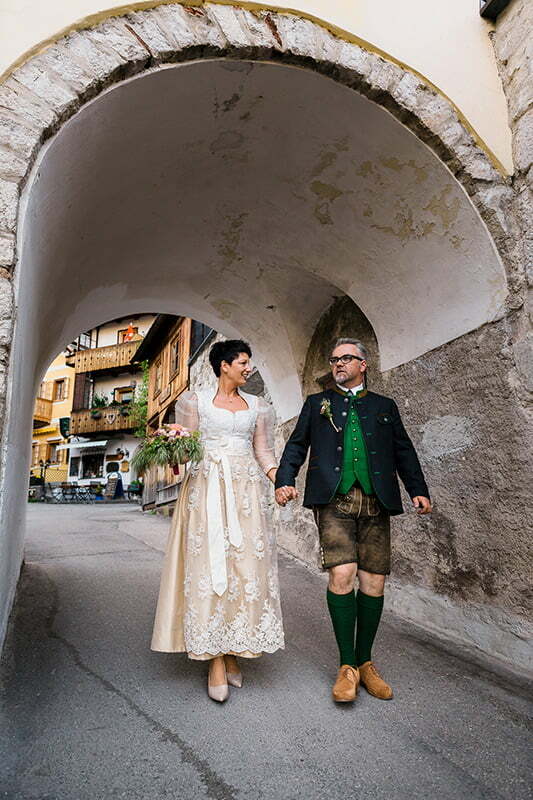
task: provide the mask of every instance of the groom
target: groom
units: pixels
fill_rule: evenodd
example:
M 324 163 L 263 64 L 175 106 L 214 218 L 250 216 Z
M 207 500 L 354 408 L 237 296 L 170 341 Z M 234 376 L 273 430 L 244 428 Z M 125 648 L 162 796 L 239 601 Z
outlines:
M 276 502 L 282 506 L 296 498 L 295 479 L 311 448 L 305 488 L 304 506 L 313 510 L 319 533 L 322 567 L 329 572 L 327 600 L 340 655 L 340 667 L 333 690 L 333 699 L 338 702 L 355 701 L 360 681 L 371 695 L 383 699 L 392 699 L 392 689 L 383 679 L 372 662 L 371 651 L 382 613 L 385 578 L 390 572 L 390 516 L 403 512 L 397 475 L 401 478 L 419 514 L 428 514 L 431 509 L 428 489 L 413 445 L 402 423 L 397 405 L 394 400 L 366 390 L 367 351 L 362 343 L 354 339 L 343 338 L 338 340 L 329 359 L 335 387 L 307 397 L 294 430 L 287 443 L 276 475 Z M 356 598 L 354 590 L 356 574 L 360 583 Z

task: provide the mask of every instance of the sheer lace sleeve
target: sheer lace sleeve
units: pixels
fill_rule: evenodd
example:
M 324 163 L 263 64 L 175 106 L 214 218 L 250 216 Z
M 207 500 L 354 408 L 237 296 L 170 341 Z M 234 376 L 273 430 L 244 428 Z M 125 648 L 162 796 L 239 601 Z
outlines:
M 198 430 L 199 426 L 198 399 L 196 392 L 186 391 L 179 395 L 175 405 L 175 419 L 176 423 L 192 431 Z
M 257 411 L 257 417 L 253 440 L 254 455 L 259 465 L 266 475 L 273 468 L 277 467 L 277 462 L 275 452 L 275 427 L 276 417 L 273 408 L 262 398 L 258 398 Z

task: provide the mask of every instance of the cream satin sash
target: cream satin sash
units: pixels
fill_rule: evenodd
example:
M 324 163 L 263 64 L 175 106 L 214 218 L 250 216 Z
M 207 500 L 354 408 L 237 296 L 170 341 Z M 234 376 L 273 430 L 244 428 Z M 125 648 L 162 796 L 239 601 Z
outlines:
M 239 548 L 243 540 L 242 531 L 239 523 L 233 489 L 230 463 L 226 454 L 215 450 L 205 454 L 211 461 L 208 479 L 207 494 L 207 529 L 211 578 L 213 589 L 216 594 L 220 596 L 227 590 L 227 576 L 224 531 L 223 508 L 220 485 L 219 465 L 221 466 L 224 481 L 225 495 L 226 521 L 230 544 Z

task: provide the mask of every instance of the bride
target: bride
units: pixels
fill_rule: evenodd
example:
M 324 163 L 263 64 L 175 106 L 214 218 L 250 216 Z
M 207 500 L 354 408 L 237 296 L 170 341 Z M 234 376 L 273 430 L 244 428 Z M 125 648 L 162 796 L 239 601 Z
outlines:
M 238 339 L 214 343 L 208 357 L 218 380 L 218 389 L 183 393 L 176 403 L 176 423 L 192 430 L 200 430 L 203 449 L 203 461 L 188 468 L 175 509 L 163 568 L 151 647 L 154 651 L 187 652 L 190 659 L 209 660 L 208 695 L 222 703 L 229 695 L 228 683 L 236 687 L 242 686 L 242 676 L 236 657 L 251 658 L 285 647 L 279 596 L 276 548 L 272 520 L 273 505 L 265 476 L 274 483 L 277 466 L 274 449 L 274 411 L 265 400 L 240 391 L 251 371 L 249 344 Z

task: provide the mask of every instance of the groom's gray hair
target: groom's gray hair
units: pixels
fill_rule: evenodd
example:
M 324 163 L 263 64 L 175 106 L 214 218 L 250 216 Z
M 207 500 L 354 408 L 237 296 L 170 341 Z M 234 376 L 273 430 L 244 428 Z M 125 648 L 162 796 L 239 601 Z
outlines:
M 341 345 L 346 344 L 354 345 L 358 350 L 362 357 L 366 360 L 368 360 L 368 351 L 364 344 L 360 341 L 353 338 L 340 338 L 336 340 L 334 345 L 333 350 Z

